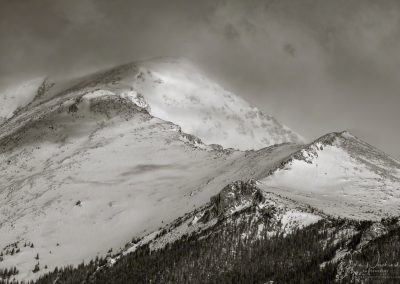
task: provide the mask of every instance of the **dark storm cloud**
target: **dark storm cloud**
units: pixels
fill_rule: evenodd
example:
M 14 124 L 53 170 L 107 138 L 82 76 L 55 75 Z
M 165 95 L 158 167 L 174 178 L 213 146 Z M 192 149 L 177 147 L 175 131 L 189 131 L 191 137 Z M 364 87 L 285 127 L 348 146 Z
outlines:
M 368 141 L 395 155 L 400 156 L 397 144 L 400 139 L 399 123 L 400 119 L 400 81 L 397 77 L 400 72 L 400 1 L 343 0 L 215 1 L 151 1 L 106 0 L 68 1 L 41 0 L 29 1 L 2 0 L 0 6 L 0 84 L 5 84 L 38 74 L 68 74 L 153 56 L 181 56 L 190 58 L 227 87 L 268 112 L 275 115 L 291 127 L 310 139 L 329 131 L 349 129 Z
M 2 0 L 0 10 L 1 25 L 0 32 L 1 41 L 0 52 L 0 76 L 12 78 L 23 73 L 40 72 L 65 72 L 76 69 L 125 61 L 148 56 L 167 55 L 174 53 L 178 55 L 197 25 L 201 22 L 205 22 L 203 15 L 207 15 L 207 10 L 212 4 L 183 1 L 96 1 L 92 0 L 84 1 L 60 1 L 46 0 L 24 1 Z
M 287 52 L 289 55 L 294 57 L 295 55 L 295 51 L 296 51 L 293 45 L 289 43 L 285 44 L 283 48 L 285 52 Z
M 237 40 L 240 36 L 239 32 L 238 31 L 232 24 L 227 24 L 224 29 L 224 33 L 226 38 L 229 40 Z

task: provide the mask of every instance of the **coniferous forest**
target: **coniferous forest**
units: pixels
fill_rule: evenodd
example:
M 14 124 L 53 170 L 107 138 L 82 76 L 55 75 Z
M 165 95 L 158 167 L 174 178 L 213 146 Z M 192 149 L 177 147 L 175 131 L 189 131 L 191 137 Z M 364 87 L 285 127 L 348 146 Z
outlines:
M 392 262 L 398 259 L 400 248 L 400 229 L 395 229 L 383 237 L 375 240 L 358 252 L 357 249 L 373 223 L 368 221 L 358 222 L 334 219 L 323 220 L 302 229 L 297 229 L 290 234 L 260 235 L 252 234 L 255 225 L 251 210 L 246 213 L 236 214 L 228 218 L 219 219 L 216 225 L 198 233 L 187 235 L 159 250 L 151 250 L 149 245 L 140 246 L 135 252 L 120 257 L 114 265 L 110 266 L 105 259 L 97 259 L 87 264 L 81 264 L 77 268 L 65 267 L 43 276 L 35 283 L 227 283 L 358 283 L 357 270 L 353 268 L 354 264 L 373 261 L 378 250 L 381 254 L 381 260 Z M 341 262 L 332 261 L 339 249 L 352 252 L 353 262 L 349 263 L 349 257 Z M 348 227 L 354 227 L 358 230 L 350 237 L 338 238 L 340 231 Z M 399 283 L 387 278 L 378 283 Z M 345 272 L 338 270 L 342 264 L 345 264 Z M 384 226 L 393 226 L 383 221 Z
M 211 199 L 210 203 L 189 213 L 163 228 L 148 243 L 142 243 L 136 238 L 126 245 L 126 249 L 135 244 L 136 249 L 129 253 L 108 254 L 106 258 L 97 258 L 87 263 L 82 263 L 76 267 L 70 266 L 55 269 L 51 272 L 43 275 L 33 283 L 43 284 L 48 283 L 194 283 L 377 283 L 398 283 L 400 251 L 400 231 L 398 218 L 387 218 L 378 222 L 349 220 L 323 216 L 319 221 L 307 226 L 295 226 L 289 232 L 277 216 L 282 216 L 279 205 L 271 203 L 260 194 L 254 183 L 237 183 L 227 187 L 219 194 Z M 13 278 L 18 272 L 14 267 L 6 270 L 0 270 L 0 283 L 14 283 Z M 185 225 L 195 229 L 175 238 L 178 229 Z M 231 211 L 236 204 L 251 204 L 239 210 Z M 312 208 L 303 208 L 301 212 L 314 212 Z M 39 262 L 34 269 L 40 271 Z

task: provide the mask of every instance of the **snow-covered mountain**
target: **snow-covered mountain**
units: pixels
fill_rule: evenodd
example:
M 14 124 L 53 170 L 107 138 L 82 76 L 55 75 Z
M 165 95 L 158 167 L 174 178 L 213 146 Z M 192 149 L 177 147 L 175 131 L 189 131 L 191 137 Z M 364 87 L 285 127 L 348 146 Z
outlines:
M 184 132 L 197 136 L 207 144 L 217 144 L 227 148 L 233 148 L 242 150 L 257 149 L 286 142 L 299 143 L 303 142 L 303 138 L 279 122 L 273 117 L 252 106 L 241 98 L 224 89 L 209 78 L 189 61 L 184 59 L 157 58 L 152 60 L 139 61 L 124 65 L 94 74 L 72 80 L 58 82 L 40 99 L 36 103 L 42 102 L 54 96 L 72 94 L 74 90 L 82 92 L 92 91 L 97 89 L 108 90 L 124 97 L 128 97 L 140 106 L 146 108 L 151 115 L 176 124 L 180 126 Z
M 389 218 L 374 222 L 337 218 L 333 218 L 313 208 L 272 193 L 266 193 L 258 188 L 258 183 L 251 180 L 247 182 L 237 181 L 228 185 L 209 200 L 205 205 L 195 209 L 141 238 L 134 238 L 126 244 L 122 251 L 108 253 L 106 258 L 101 258 L 79 266 L 73 270 L 66 268 L 49 273 L 39 279 L 37 283 L 53 283 L 61 279 L 78 283 L 180 283 L 267 283 L 271 282 L 284 283 L 358 283 L 360 279 L 377 278 L 389 279 L 397 274 L 398 251 L 400 226 L 399 218 Z M 379 262 L 383 270 L 366 272 L 365 267 L 369 264 Z
M 206 145 L 199 138 L 183 132 L 179 126 L 162 120 L 149 114 L 146 107 L 123 89 L 108 84 L 109 74 L 120 74 L 120 68 L 109 73 L 90 77 L 77 85 L 59 93 L 45 93 L 38 97 L 0 127 L 0 247 L 3 254 L 0 268 L 18 267 L 19 272 L 17 279 L 32 279 L 59 266 L 87 261 L 105 253 L 111 248 L 117 250 L 133 237 L 155 230 L 164 222 L 168 222 L 201 205 L 227 184 L 237 179 L 260 178 L 269 167 L 299 149 L 299 145 L 290 143 L 250 152 L 227 150 L 217 145 Z M 33 273 L 36 263 L 40 263 L 40 272 Z
M 124 65 L 82 77 L 61 81 L 39 80 L 36 92 L 32 86 L 26 98 L 0 127 L 0 269 L 15 267 L 20 271 L 15 277 L 19 280 L 33 279 L 58 267 L 90 261 L 97 256 L 104 256 L 111 248 L 115 252 L 121 251 L 132 238 L 154 242 L 154 236 L 160 233 L 159 229 L 179 218 L 187 220 L 180 228 L 174 227 L 168 238 L 177 241 L 196 226 L 188 227 L 201 219 L 206 227 L 223 215 L 227 217 L 253 210 L 244 218 L 245 222 L 257 221 L 257 226 L 250 225 L 253 238 L 257 232 L 290 234 L 296 228 L 310 227 L 331 215 L 354 219 L 375 219 L 399 214 L 400 182 L 400 163 L 348 133 L 331 133 L 307 145 L 302 145 L 300 136 L 214 83 L 187 61 L 172 59 L 153 59 Z M 258 227 L 265 208 L 275 207 L 274 221 L 277 225 L 269 231 Z M 206 222 L 204 213 L 210 215 Z
M 210 201 L 161 228 L 147 235 L 124 251 L 123 255 L 135 251 L 138 247 L 149 244 L 151 250 L 157 250 L 161 249 L 186 235 L 194 233 L 198 234 L 216 225 L 219 221 L 228 219 L 235 215 L 245 215 L 243 220 L 239 222 L 250 222 L 253 230 L 248 230 L 243 237 L 254 239 L 282 234 L 284 235 L 292 233 L 294 230 L 314 224 L 327 216 L 315 211 L 311 212 L 310 208 L 284 198 L 272 193 L 268 193 L 264 194 L 257 186 L 257 182 L 253 180 L 245 182 L 238 180 L 227 185 L 218 193 L 210 198 Z M 269 218 L 268 226 L 262 222 Z
M 24 106 L 33 100 L 40 86 L 46 78 L 38 77 L 16 85 L 11 86 L 5 89 L 0 91 L 0 125 L 7 119 L 13 116 L 14 112 L 18 109 Z
M 400 163 L 381 151 L 364 142 L 347 132 L 327 134 L 286 159 L 267 177 L 261 180 L 262 188 L 266 191 L 274 192 L 313 206 L 322 210 L 326 213 L 356 219 L 377 219 L 400 214 Z
M 258 149 L 276 144 L 287 142 L 301 143 L 303 140 L 299 135 L 280 123 L 273 117 L 264 113 L 255 107 L 251 106 L 241 98 L 227 91 L 210 79 L 189 62 L 182 59 L 178 60 L 174 59 L 155 59 L 138 64 L 138 74 L 133 86 L 133 91 L 143 95 L 150 107 L 150 113 L 157 117 L 180 125 L 185 132 L 190 133 L 200 138 L 207 144 L 219 144 L 226 148 L 230 147 L 243 150 Z

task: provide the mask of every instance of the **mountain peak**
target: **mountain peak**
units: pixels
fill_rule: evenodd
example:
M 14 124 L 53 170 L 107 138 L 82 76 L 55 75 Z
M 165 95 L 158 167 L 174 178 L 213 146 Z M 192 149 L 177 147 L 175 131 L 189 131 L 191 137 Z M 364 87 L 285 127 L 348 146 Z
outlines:
M 265 200 L 260 190 L 256 187 L 256 183 L 253 179 L 246 182 L 242 181 L 237 181 L 233 182 L 225 187 L 216 195 L 211 198 L 211 203 L 215 209 L 216 216 L 220 216 L 229 213 L 233 212 L 244 206 L 244 204 L 256 204 L 261 202 Z
M 400 163 L 395 160 L 388 155 L 349 133 L 348 131 L 330 133 L 323 136 L 294 153 L 279 163 L 275 169 L 270 171 L 268 176 L 262 182 L 265 190 L 275 192 L 315 207 L 322 210 L 326 213 L 352 218 L 367 219 L 378 219 L 400 213 L 398 206 L 400 185 Z
M 258 149 L 276 144 L 288 142 L 297 143 L 303 143 L 303 138 L 278 121 L 273 117 L 264 113 L 241 98 L 226 90 L 209 78 L 190 61 L 180 58 L 157 58 L 137 63 L 139 72 L 132 82 L 132 87 L 135 92 L 142 94 L 149 105 L 151 114 L 160 118 L 180 125 L 185 132 L 196 135 L 208 144 L 219 144 L 226 148 L 234 148 L 242 150 Z
M 38 81 L 39 85 L 32 89 L 33 99 L 0 126 L 0 225 L 1 268 L 16 266 L 20 272 L 16 279 L 33 279 L 53 268 L 90 260 L 112 248 L 116 249 L 132 237 L 147 240 L 154 235 L 153 248 L 162 247 L 186 233 L 208 233 L 217 226 L 237 224 L 250 225 L 246 235 L 232 227 L 220 240 L 234 232 L 240 242 L 251 236 L 255 240 L 288 234 L 303 226 L 317 223 L 328 214 L 354 219 L 378 219 L 400 213 L 400 163 L 346 131 L 327 134 L 307 145 L 300 144 L 301 137 L 271 117 L 215 83 L 186 59 L 178 58 L 156 58 L 123 65 L 73 80 L 54 84 L 45 80 Z M 39 254 L 41 264 L 49 267 L 37 271 Z M 226 147 L 248 150 L 262 148 L 257 151 L 234 151 Z M 158 231 L 162 224 L 172 224 Z
M 243 99 L 228 91 L 209 78 L 198 68 L 186 58 L 159 57 L 126 64 L 71 80 L 48 83 L 51 88 L 45 88 L 40 97 L 34 95 L 39 91 L 40 85 L 32 93 L 31 102 L 25 105 L 25 111 L 32 112 L 39 111 L 59 103 L 59 100 L 73 100 L 93 92 L 119 96 L 131 100 L 140 107 L 144 108 L 153 116 L 180 126 L 183 132 L 194 135 L 207 144 L 220 145 L 225 148 L 232 148 L 240 150 L 256 150 L 276 144 L 287 143 L 295 143 L 302 144 L 304 140 L 301 136 L 279 122 L 273 117 L 252 106 Z M 21 125 L 19 117 L 14 118 L 14 124 Z
M 346 130 L 343 131 L 331 132 L 320 137 L 310 143 L 310 145 L 314 145 L 320 143 L 328 145 L 332 145 L 333 143 L 339 139 L 358 139 L 348 131 Z

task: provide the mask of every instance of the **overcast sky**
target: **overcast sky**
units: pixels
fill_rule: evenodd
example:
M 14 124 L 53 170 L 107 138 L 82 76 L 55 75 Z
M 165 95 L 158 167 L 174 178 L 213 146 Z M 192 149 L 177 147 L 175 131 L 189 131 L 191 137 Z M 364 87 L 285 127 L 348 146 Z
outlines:
M 231 1 L 201 0 L 185 1 L 85 0 L 0 0 L 0 89 L 15 82 L 40 75 L 64 75 L 154 56 L 176 56 L 187 57 L 199 65 L 226 88 L 245 98 L 251 103 L 271 114 L 309 140 L 328 132 L 347 129 L 372 144 L 400 159 L 400 23 L 400 1 L 336 0 L 291 0 Z

